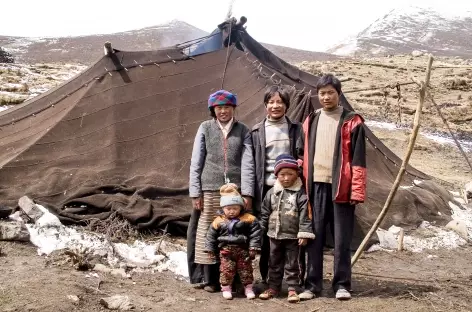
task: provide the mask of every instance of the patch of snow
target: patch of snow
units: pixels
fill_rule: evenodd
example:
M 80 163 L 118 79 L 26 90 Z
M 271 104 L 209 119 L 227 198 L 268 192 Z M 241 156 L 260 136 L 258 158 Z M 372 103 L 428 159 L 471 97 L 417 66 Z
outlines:
M 14 106 L 8 105 L 3 105 L 5 106 L 0 106 L 0 112 L 8 109 Z
M 358 44 L 357 39 L 353 38 L 352 38 L 344 44 L 338 46 L 334 48 L 332 53 L 338 55 L 352 55 L 358 48 Z
M 382 122 L 369 120 L 364 123 L 369 127 L 391 130 L 398 130 L 403 128 L 399 128 L 396 124 L 387 122 Z
M 428 31 L 425 35 L 418 40 L 419 41 L 423 43 L 426 43 L 427 42 L 434 37 L 434 32 L 430 31 Z
M 160 262 L 165 259 L 165 255 L 156 255 L 156 247 L 145 243 L 140 241 L 136 241 L 131 245 L 120 243 L 115 243 L 113 247 L 114 250 L 118 256 L 128 260 L 130 264 L 131 263 L 140 267 L 147 267 Z
M 403 245 L 405 250 L 416 252 L 421 252 L 425 250 L 452 249 L 465 245 L 467 241 L 457 233 L 451 230 L 436 226 L 424 220 L 416 230 L 404 235 Z M 387 230 L 379 228 L 376 232 L 379 238 L 380 243 L 376 246 L 372 246 L 369 250 L 370 252 L 378 250 L 396 250 L 398 243 L 398 239 L 400 228 L 396 226 L 392 226 Z M 462 208 L 449 201 L 452 214 L 452 219 L 464 222 L 467 228 L 468 234 L 468 238 L 472 240 L 472 209 L 464 206 Z
M 57 250 L 67 249 L 76 250 L 86 250 L 94 255 L 98 255 L 106 259 L 109 265 L 116 267 L 121 263 L 131 264 L 142 269 L 148 269 L 160 271 L 168 270 L 184 277 L 188 277 L 186 253 L 182 251 L 167 252 L 165 256 L 157 254 L 157 245 L 151 244 L 137 240 L 131 245 L 120 243 L 112 243 L 102 235 L 72 228 L 62 225 L 57 217 L 49 212 L 43 206 L 37 205 L 45 214 L 33 225 L 29 224 L 26 225 L 30 235 L 30 239 L 33 244 L 38 247 L 38 255 L 48 255 Z
M 440 135 L 436 134 L 424 133 L 420 133 L 425 137 L 440 144 L 444 144 L 455 145 L 455 142 L 450 135 Z M 472 151 L 472 141 L 464 140 L 458 140 L 459 142 L 462 146 L 464 150 L 469 152 Z
M 169 260 L 158 266 L 157 269 L 160 272 L 167 270 L 173 272 L 178 275 L 186 277 L 190 276 L 189 275 L 188 270 L 187 253 L 183 251 L 175 251 L 177 252 L 172 252 L 168 255 L 169 259 Z
M 440 144 L 456 145 L 453 139 L 449 134 L 430 133 L 424 132 L 420 132 L 420 134 L 426 138 Z M 381 129 L 393 130 L 397 130 L 412 129 L 409 127 L 403 126 L 399 126 L 393 123 L 387 122 L 382 122 L 369 120 L 364 123 L 369 127 Z M 464 150 L 469 152 L 472 151 L 472 140 L 458 140 L 462 146 Z

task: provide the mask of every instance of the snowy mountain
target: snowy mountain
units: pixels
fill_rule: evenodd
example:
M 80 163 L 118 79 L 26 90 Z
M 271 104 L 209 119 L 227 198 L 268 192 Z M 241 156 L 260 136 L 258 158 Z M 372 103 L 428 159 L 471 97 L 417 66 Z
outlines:
M 472 57 L 472 12 L 439 12 L 433 9 L 410 6 L 405 8 L 394 9 L 374 22 L 356 36 L 345 41 L 327 50 L 326 52 L 341 55 L 382 55 L 408 53 L 417 50 L 431 53 L 442 56 L 449 56 Z

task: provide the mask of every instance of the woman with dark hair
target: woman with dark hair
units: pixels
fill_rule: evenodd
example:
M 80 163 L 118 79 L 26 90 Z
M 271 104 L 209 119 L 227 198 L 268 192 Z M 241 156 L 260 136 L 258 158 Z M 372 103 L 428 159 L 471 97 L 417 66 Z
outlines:
M 211 223 L 215 218 L 220 207 L 220 187 L 225 184 L 230 183 L 236 184 L 246 203 L 247 209 L 251 209 L 254 190 L 254 163 L 250 131 L 246 125 L 234 119 L 234 114 L 237 103 L 236 96 L 228 91 L 221 90 L 209 95 L 208 106 L 212 119 L 205 121 L 200 125 L 195 138 L 192 154 L 190 169 L 189 194 L 192 199 L 193 208 L 187 234 L 187 247 L 190 282 L 204 287 L 206 291 L 213 292 L 217 290 L 219 282 L 219 269 L 216 259 L 211 258 L 205 250 L 205 239 Z
M 253 150 L 255 162 L 256 178 L 254 197 L 254 207 L 253 211 L 256 217 L 260 218 L 261 208 L 261 204 L 268 190 L 273 187 L 276 180 L 274 173 L 274 169 L 276 158 L 282 154 L 288 154 L 297 158 L 297 150 L 296 146 L 298 139 L 302 132 L 300 123 L 291 121 L 286 115 L 290 105 L 290 99 L 289 94 L 286 89 L 280 86 L 275 85 L 268 88 L 265 93 L 263 101 L 267 111 L 267 117 L 253 127 L 251 133 L 253 144 Z M 263 283 L 267 282 L 267 277 L 269 262 L 269 241 L 267 235 L 263 235 L 262 247 L 260 261 L 260 271 Z

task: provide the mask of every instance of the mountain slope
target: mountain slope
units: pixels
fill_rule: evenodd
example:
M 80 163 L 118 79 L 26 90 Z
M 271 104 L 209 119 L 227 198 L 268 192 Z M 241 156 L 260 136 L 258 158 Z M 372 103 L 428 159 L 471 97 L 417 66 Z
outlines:
M 103 44 L 107 41 L 111 41 L 114 48 L 131 51 L 138 50 L 153 50 L 173 45 L 190 40 L 206 36 L 208 33 L 191 25 L 181 21 L 173 21 L 167 24 L 129 31 L 110 34 L 95 35 L 72 37 L 46 38 L 34 38 L 18 37 L 0 36 L 0 46 L 4 47 L 7 51 L 14 55 L 16 61 L 27 63 L 52 62 L 59 62 L 82 63 L 89 64 L 93 62 L 103 55 Z
M 440 12 L 430 9 L 411 6 L 405 8 L 395 9 L 377 20 L 355 37 L 330 48 L 327 52 L 340 55 L 380 55 L 409 53 L 415 50 L 427 52 L 442 56 L 449 56 L 472 57 L 472 41 L 470 37 L 472 30 L 472 12 L 462 12 L 450 13 Z

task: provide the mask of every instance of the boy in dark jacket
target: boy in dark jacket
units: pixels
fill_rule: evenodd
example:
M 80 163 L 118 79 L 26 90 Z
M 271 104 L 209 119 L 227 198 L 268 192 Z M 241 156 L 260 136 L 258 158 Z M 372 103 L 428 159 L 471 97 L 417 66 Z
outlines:
M 225 299 L 232 299 L 232 292 L 231 285 L 237 272 L 245 289 L 245 294 L 248 299 L 254 299 L 255 295 L 253 291 L 253 274 L 252 261 L 255 257 L 256 253 L 260 248 L 261 231 L 260 226 L 257 220 L 253 215 L 244 212 L 245 202 L 237 190 L 237 185 L 229 183 L 220 188 L 220 205 L 225 213 L 215 218 L 208 231 L 205 246 L 210 258 L 214 259 L 219 249 L 220 265 L 220 282 L 222 289 L 222 294 Z
M 268 191 L 262 204 L 261 217 L 261 227 L 270 239 L 270 251 L 268 280 L 269 288 L 260 295 L 260 299 L 269 299 L 274 297 L 279 293 L 284 275 L 288 286 L 288 301 L 294 303 L 300 301 L 296 289 L 300 284 L 299 247 L 306 245 L 309 239 L 315 239 L 311 222 L 308 216 L 307 197 L 300 178 L 298 164 L 294 157 L 284 154 L 277 157 L 274 172 L 277 178 L 273 188 Z

